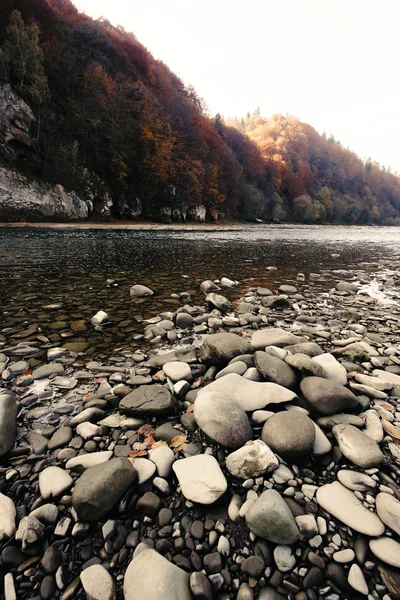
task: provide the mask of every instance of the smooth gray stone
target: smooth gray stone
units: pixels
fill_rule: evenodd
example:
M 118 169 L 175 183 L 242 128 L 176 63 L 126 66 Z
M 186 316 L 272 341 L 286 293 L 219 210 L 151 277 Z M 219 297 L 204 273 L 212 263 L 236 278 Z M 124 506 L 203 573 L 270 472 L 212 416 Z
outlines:
M 343 455 L 359 467 L 366 469 L 378 466 L 384 460 L 384 456 L 380 449 L 378 444 L 364 433 L 352 425 L 335 425 L 332 430 L 333 434 L 338 442 L 339 448 Z
M 32 375 L 34 380 L 40 379 L 47 378 L 53 375 L 62 375 L 64 372 L 64 366 L 59 363 L 52 363 L 45 365 L 43 365 L 33 370 Z
M 11 392 L 0 393 L 0 457 L 7 455 L 14 447 L 16 437 L 17 415 L 17 405 L 15 395 Z
M 136 478 L 136 472 L 130 461 L 126 458 L 115 458 L 104 463 L 88 468 L 81 476 L 75 485 L 72 495 L 72 503 L 80 518 L 85 521 L 96 521 L 107 513 L 120 499 L 134 482 Z
M 292 389 L 296 386 L 297 378 L 295 371 L 287 364 L 282 360 L 267 353 L 262 351 L 255 351 L 254 358 L 255 366 L 267 381 L 273 382 L 286 388 Z
M 282 347 L 295 344 L 302 341 L 302 338 L 295 335 L 282 329 L 270 327 L 256 331 L 253 335 L 251 342 L 252 345 L 255 350 L 264 350 L 268 346 L 275 346 Z M 268 297 L 262 302 L 271 300 Z
M 323 354 L 323 350 L 321 348 L 317 343 L 313 342 L 304 342 L 290 345 L 284 347 L 284 349 L 289 351 L 293 354 L 301 353 L 306 355 L 310 357 L 315 357 Z
M 382 492 L 377 495 L 376 500 L 376 506 L 377 514 L 384 524 L 395 532 L 400 536 L 400 502 L 395 497 L 388 493 Z
M 145 415 L 152 416 L 165 415 L 174 414 L 176 406 L 174 398 L 168 389 L 160 385 L 144 385 L 137 388 L 121 400 L 119 406 L 120 411 L 129 416 L 138 417 Z
M 245 516 L 246 522 L 250 530 L 256 535 L 277 544 L 291 544 L 297 541 L 300 535 L 296 522 L 292 513 L 284 500 L 276 490 L 265 490 L 248 510 Z
M 217 392 L 208 392 L 206 387 L 203 391 L 199 393 L 195 401 L 194 408 L 194 414 L 197 424 L 209 438 L 227 448 L 236 449 L 243 445 L 252 438 L 252 429 L 246 412 L 228 396 Z
M 267 420 L 263 427 L 261 438 L 270 448 L 285 460 L 292 461 L 303 458 L 309 455 L 312 451 L 316 434 L 313 422 L 309 417 L 300 413 L 292 411 L 287 411 L 278 413 Z
M 124 600 L 194 600 L 190 590 L 189 578 L 189 574 L 173 564 L 154 550 L 146 548 L 144 549 L 140 548 L 140 553 L 136 552 L 125 573 L 124 582 Z
M 345 410 L 350 410 L 358 406 L 359 402 L 356 396 L 349 390 L 343 386 L 325 378 L 311 376 L 304 378 L 300 384 L 301 391 L 306 399 L 317 412 L 322 415 L 330 415 Z
M 218 333 L 206 336 L 200 349 L 200 357 L 202 362 L 210 365 L 223 366 L 237 356 L 251 353 L 251 346 L 248 340 L 232 333 Z

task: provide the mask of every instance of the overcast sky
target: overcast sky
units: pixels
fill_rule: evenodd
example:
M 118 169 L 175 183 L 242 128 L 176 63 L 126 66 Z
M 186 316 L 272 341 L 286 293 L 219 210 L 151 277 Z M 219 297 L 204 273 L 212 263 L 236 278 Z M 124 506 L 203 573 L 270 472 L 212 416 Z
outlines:
M 400 0 L 271 0 L 73 0 L 76 6 L 92 17 L 104 16 L 112 23 L 133 32 L 155 57 L 163 61 L 188 84 L 192 84 L 208 105 L 211 114 L 218 112 L 225 116 L 243 116 L 260 106 L 262 116 L 269 116 L 275 113 L 292 114 L 315 127 L 321 133 L 326 131 L 365 159 L 370 156 L 381 164 L 400 172 L 400 37 L 399 32 Z

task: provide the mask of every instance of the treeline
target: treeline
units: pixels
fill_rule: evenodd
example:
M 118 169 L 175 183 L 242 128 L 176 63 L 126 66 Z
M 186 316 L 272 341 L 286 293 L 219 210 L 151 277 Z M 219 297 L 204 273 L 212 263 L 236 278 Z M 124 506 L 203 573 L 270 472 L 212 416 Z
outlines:
M 35 155 L 17 166 L 34 176 L 52 182 L 60 182 L 70 189 L 84 193 L 89 173 L 95 173 L 110 191 L 114 202 L 114 216 L 124 216 L 123 207 L 142 205 L 144 217 L 161 215 L 165 207 L 204 206 L 208 220 L 215 220 L 223 213 L 226 218 L 261 218 L 273 221 L 364 223 L 400 223 L 400 179 L 369 160 L 366 164 L 331 138 L 322 137 L 311 127 L 292 117 L 275 116 L 267 120 L 256 114 L 226 123 L 219 115 L 212 118 L 193 88 L 185 86 L 163 63 L 154 59 L 132 34 L 101 19 L 96 21 L 78 12 L 69 0 L 1 0 L 0 10 L 0 75 L 3 81 L 8 81 L 33 109 L 37 125 Z M 175 218 L 184 218 L 179 210 L 172 213 Z

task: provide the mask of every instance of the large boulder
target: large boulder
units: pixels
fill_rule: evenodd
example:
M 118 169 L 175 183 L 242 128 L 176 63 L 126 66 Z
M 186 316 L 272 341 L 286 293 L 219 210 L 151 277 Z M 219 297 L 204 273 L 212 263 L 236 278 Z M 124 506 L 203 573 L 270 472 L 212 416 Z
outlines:
M 311 419 L 304 414 L 293 411 L 284 411 L 276 414 L 266 421 L 263 428 L 261 438 L 270 448 L 285 460 L 292 461 L 306 457 L 312 452 L 315 438 L 315 428 Z
M 228 397 L 221 393 L 215 392 L 208 392 L 206 387 L 196 398 L 194 406 L 194 415 L 198 425 L 210 439 L 218 443 L 227 448 L 234 449 L 238 448 L 244 444 L 252 438 L 252 429 L 246 412 L 237 404 Z
M 247 524 L 252 533 L 267 540 L 277 544 L 291 544 L 297 541 L 300 535 L 294 516 L 286 503 L 280 494 L 275 490 L 270 489 L 263 492 L 247 511 L 245 516 Z
M 216 501 L 223 495 L 227 488 L 227 482 L 216 459 L 212 456 L 207 454 L 202 454 L 175 461 L 173 465 L 173 469 L 178 479 L 183 496 L 190 501 L 202 504 L 210 504 Z
M 324 415 L 331 415 L 343 411 L 350 410 L 356 408 L 359 404 L 357 397 L 349 390 L 343 386 L 328 379 L 320 377 L 305 377 L 301 382 L 300 387 L 303 394 L 306 399 L 311 405 L 317 413 Z
M 297 380 L 296 374 L 292 368 L 281 359 L 262 351 L 255 351 L 254 358 L 255 365 L 258 370 L 267 381 L 270 381 L 286 388 L 292 389 L 296 386 Z
M 248 340 L 231 333 L 220 333 L 216 334 L 208 335 L 200 348 L 200 356 L 203 363 L 219 366 L 223 366 L 235 357 L 243 354 L 247 354 L 251 352 L 251 346 Z
M 151 549 L 145 549 L 134 556 L 125 572 L 124 583 L 124 600 L 193 600 L 189 583 L 189 575 L 184 571 L 170 562 L 157 552 Z
M 357 428 L 352 425 L 339 424 L 333 427 L 332 431 L 338 443 L 340 450 L 345 457 L 359 467 L 366 469 L 376 467 L 384 460 L 384 456 L 380 449 L 378 444 L 371 438 Z
M 0 457 L 7 455 L 12 450 L 14 446 L 16 436 L 17 414 L 17 405 L 15 397 L 13 393 L 7 391 L 0 394 Z
M 222 393 L 241 406 L 246 412 L 250 412 L 264 408 L 270 404 L 278 404 L 288 402 L 296 398 L 295 393 L 277 384 L 269 382 L 255 382 L 247 379 L 235 373 L 231 373 L 216 380 L 204 388 L 208 392 L 218 392 Z
M 135 481 L 137 474 L 130 461 L 126 458 L 115 458 L 104 463 L 88 468 L 77 481 L 72 494 L 72 503 L 79 517 L 85 521 L 96 521 L 105 515 L 121 498 L 133 483 Z
M 282 347 L 298 343 L 303 339 L 291 333 L 279 328 L 270 328 L 260 329 L 253 334 L 251 344 L 255 350 L 264 350 L 268 346 L 273 346 Z
M 176 407 L 174 398 L 168 388 L 159 385 L 141 385 L 122 399 L 119 405 L 119 409 L 126 415 L 136 417 L 140 417 L 144 415 L 149 416 L 169 415 L 174 413 Z

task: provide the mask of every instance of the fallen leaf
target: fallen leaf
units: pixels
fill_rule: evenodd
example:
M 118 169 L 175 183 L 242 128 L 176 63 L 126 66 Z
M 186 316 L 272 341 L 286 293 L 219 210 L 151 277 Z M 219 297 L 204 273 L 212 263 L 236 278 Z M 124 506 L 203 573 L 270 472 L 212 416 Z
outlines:
M 175 450 L 173 451 L 178 452 L 182 450 L 187 440 L 187 436 L 185 435 L 177 435 L 172 438 L 171 443 L 171 447 Z
M 385 419 L 382 420 L 382 425 L 386 432 L 393 438 L 400 441 L 400 429 L 391 424 L 390 422 Z
M 168 444 L 163 440 L 160 440 L 156 442 L 150 447 L 153 449 L 164 446 L 167 446 L 168 448 Z
M 93 394 L 93 392 L 90 392 L 86 393 L 83 397 L 83 401 L 86 402 Z
M 194 410 L 194 404 L 189 404 L 191 405 L 187 408 L 186 413 L 188 414 L 193 412 Z
M 155 442 L 155 440 L 153 436 L 151 434 L 144 439 L 144 443 L 149 447 L 153 445 Z
M 150 424 L 146 424 L 142 426 L 141 426 L 138 431 L 139 435 L 144 435 L 142 436 L 146 437 L 153 434 L 155 431 L 155 430 Z
M 128 458 L 133 458 L 146 456 L 148 455 L 148 451 L 146 450 L 133 450 L 135 451 L 131 451 L 128 455 Z
M 24 376 L 32 374 L 32 369 L 27 369 L 23 374 Z

